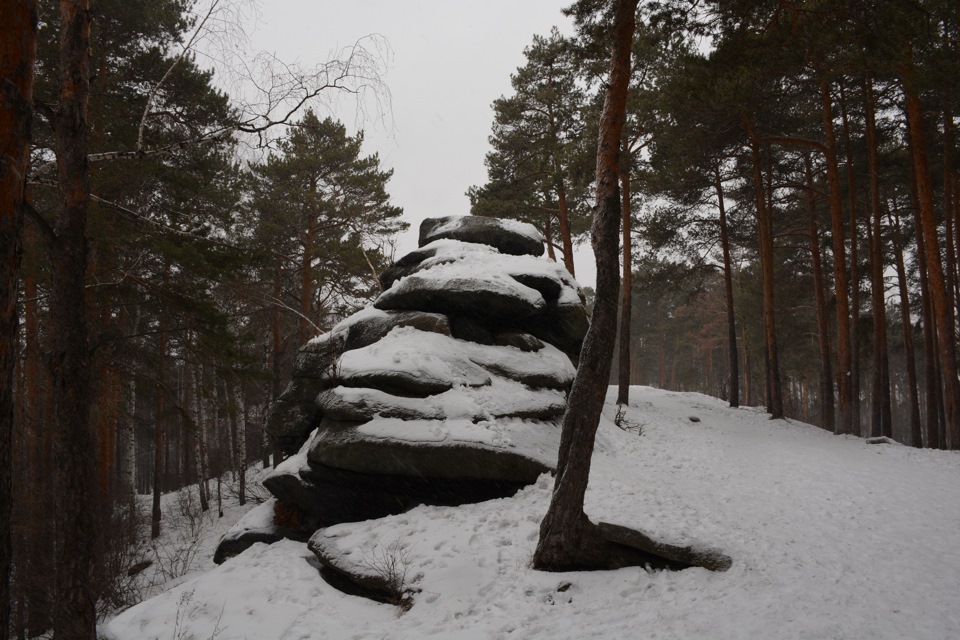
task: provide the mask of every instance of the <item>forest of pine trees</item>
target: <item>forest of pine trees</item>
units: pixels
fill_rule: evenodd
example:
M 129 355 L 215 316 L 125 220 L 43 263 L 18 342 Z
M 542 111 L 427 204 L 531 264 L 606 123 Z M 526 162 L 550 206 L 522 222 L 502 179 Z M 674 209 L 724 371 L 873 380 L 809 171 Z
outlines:
M 92 637 L 96 617 L 130 604 L 123 587 L 124 552 L 142 533 L 156 539 L 164 528 L 161 494 L 192 485 L 204 511 L 214 506 L 217 477 L 233 475 L 244 503 L 244 479 L 251 462 L 279 463 L 263 432 L 265 415 L 288 381 L 298 346 L 375 297 L 396 236 L 407 226 L 386 190 L 392 173 L 364 149 L 364 136 L 313 108 L 324 91 L 359 94 L 378 83 L 378 64 L 359 47 L 311 77 L 288 65 L 271 77 L 258 101 L 228 95 L 191 48 L 213 14 L 195 15 L 191 1 L 0 0 L 3 92 L 0 234 L 0 639 L 54 633 L 55 637 Z M 960 4 L 944 0 L 668 0 L 641 2 L 633 28 L 633 1 L 582 0 L 569 8 L 576 34 L 535 36 L 512 80 L 513 93 L 494 101 L 487 182 L 468 189 L 473 214 L 521 219 L 542 229 L 550 256 L 575 273 L 574 247 L 587 239 L 599 195 L 605 216 L 594 243 L 605 251 L 596 307 L 607 330 L 590 365 L 602 373 L 614 350 L 610 379 L 626 404 L 631 383 L 705 393 L 845 434 L 888 437 L 916 447 L 960 449 L 960 387 L 957 346 L 960 311 L 960 155 L 956 118 L 960 108 Z M 614 6 L 620 35 L 632 32 L 632 55 L 610 60 Z M 540 551 L 539 566 L 561 566 L 572 557 L 556 542 Z M 622 280 L 615 304 L 612 238 L 618 211 Z M 617 152 L 596 141 L 619 130 Z M 568 513 L 581 517 L 585 473 L 578 502 Z M 598 419 L 602 398 L 582 411 Z M 607 81 L 612 67 L 627 87 Z
M 253 112 L 216 87 L 212 72 L 201 69 L 187 44 L 206 27 L 187 2 L 124 3 L 105 0 L 93 3 L 31 3 L 39 16 L 35 45 L 32 136 L 21 231 L 19 321 L 10 408 L 9 479 L 14 487 L 9 515 L 12 571 L 4 599 L 16 635 L 33 637 L 53 628 L 58 637 L 85 637 L 92 617 L 126 605 L 124 550 L 136 541 L 145 514 L 151 538 L 165 527 L 160 494 L 195 484 L 204 511 L 216 505 L 210 480 L 230 472 L 238 481 L 242 505 L 246 469 L 254 460 L 269 464 L 271 452 L 263 432 L 265 412 L 284 386 L 299 345 L 360 307 L 379 290 L 378 275 L 392 257 L 392 238 L 406 226 L 385 190 L 392 173 L 363 150 L 363 134 L 351 135 L 339 121 L 321 118 L 308 106 L 316 91 L 305 84 L 270 111 Z M 331 92 L 350 85 L 349 59 L 318 83 Z M 55 528 L 51 514 L 70 512 L 79 524 Z M 152 495 L 152 510 L 144 514 L 133 506 L 136 495 Z M 77 83 L 71 103 L 61 76 L 72 73 Z M 63 195 L 89 188 L 89 205 Z M 69 492 L 86 477 L 94 491 Z M 86 585 L 66 584 L 79 573 L 90 577 Z M 61 32 L 76 33 L 77 41 L 65 41 Z M 64 424 L 88 415 L 89 424 Z
M 956 121 L 960 51 L 960 10 L 955 2 L 717 2 L 671 1 L 642 3 L 633 48 L 633 67 L 620 155 L 623 219 L 620 347 L 611 382 L 620 385 L 620 402 L 627 402 L 629 383 L 708 393 L 741 405 L 764 405 L 772 416 L 798 418 L 837 433 L 889 437 L 917 447 L 960 448 L 956 342 L 960 312 L 960 239 Z M 474 213 L 518 218 L 538 225 L 561 260 L 572 260 L 570 246 L 586 238 L 595 124 L 601 92 L 604 36 L 586 21 L 573 37 L 536 37 L 526 52 L 527 63 L 512 76 L 515 93 L 495 101 L 487 184 L 468 190 Z M 583 2 L 572 10 L 589 13 Z

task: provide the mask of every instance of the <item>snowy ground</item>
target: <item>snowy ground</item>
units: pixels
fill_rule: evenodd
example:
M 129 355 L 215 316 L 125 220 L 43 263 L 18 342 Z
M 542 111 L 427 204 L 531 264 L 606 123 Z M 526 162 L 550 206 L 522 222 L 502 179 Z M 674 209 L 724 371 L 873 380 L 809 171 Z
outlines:
M 247 470 L 247 505 L 239 507 L 236 485 L 229 472 L 224 475 L 221 491 L 223 518 L 218 515 L 216 478 L 208 481 L 211 492 L 210 507 L 207 512 L 201 512 L 196 484 L 178 491 L 161 495 L 161 535 L 156 541 L 146 540 L 133 559 L 150 561 L 150 566 L 133 578 L 131 586 L 141 598 L 147 598 L 180 585 L 214 568 L 213 555 L 221 536 L 252 508 L 271 496 L 260 484 L 266 473 L 257 465 Z M 137 496 L 146 536 L 149 532 L 150 495 Z
M 119 615 L 100 631 L 113 640 L 165 638 L 234 639 L 512 638 L 869 639 L 960 639 L 960 454 L 917 450 L 897 445 L 869 445 L 857 437 L 838 437 L 796 421 L 771 421 L 754 409 L 730 409 L 714 398 L 635 387 L 626 417 L 643 431 L 623 432 L 606 419 L 600 430 L 587 502 L 590 518 L 633 526 L 670 543 L 698 543 L 719 548 L 733 558 L 733 568 L 722 574 L 695 568 L 680 572 L 648 572 L 637 567 L 611 572 L 549 574 L 528 567 L 552 484 L 548 476 L 512 498 L 453 508 L 421 507 L 399 516 L 327 529 L 358 562 L 373 565 L 388 550 L 407 558 L 408 583 L 419 591 L 409 612 L 338 592 L 323 581 L 307 545 L 287 541 L 268 546 L 262 544 Z M 607 418 L 617 412 L 610 394 Z

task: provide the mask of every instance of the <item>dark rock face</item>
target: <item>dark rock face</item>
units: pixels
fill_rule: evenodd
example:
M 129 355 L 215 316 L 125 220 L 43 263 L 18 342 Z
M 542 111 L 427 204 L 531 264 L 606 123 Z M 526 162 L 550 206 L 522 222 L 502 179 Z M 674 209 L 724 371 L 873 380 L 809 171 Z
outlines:
M 452 239 L 470 243 L 483 244 L 496 248 L 500 253 L 512 255 L 523 255 L 542 256 L 544 252 L 543 237 L 531 226 L 506 220 L 474 216 L 450 216 L 441 218 L 427 219 L 420 225 L 419 244 L 421 248 L 437 239 Z
M 326 428 L 319 431 L 308 454 L 308 461 L 316 465 L 369 474 L 417 478 L 476 480 L 504 483 L 509 485 L 533 483 L 540 474 L 551 470 L 551 466 L 529 455 L 494 446 L 479 446 L 473 443 L 455 443 L 388 439 L 365 431 L 355 424 L 339 423 L 337 428 Z
M 527 352 L 540 350 L 545 345 L 539 339 L 532 335 L 517 331 L 506 331 L 496 334 L 493 338 L 493 343 L 502 346 L 511 346 Z
M 419 504 L 453 505 L 511 495 L 555 466 L 560 434 L 559 425 L 575 370 L 571 360 L 577 357 L 588 323 L 580 288 L 560 264 L 543 259 L 543 238 L 531 225 L 488 218 L 450 217 L 423 221 L 419 249 L 406 255 L 380 276 L 385 289 L 373 304 L 300 348 L 290 385 L 270 410 L 266 426 L 269 435 L 290 457 L 263 482 L 282 506 L 299 514 L 293 535 L 303 537 L 319 527 L 399 513 Z M 239 549 L 241 532 L 225 536 L 223 558 Z M 263 541 L 275 533 L 244 533 L 244 540 Z
M 451 332 L 449 319 L 445 315 L 416 311 L 395 311 L 384 314 L 375 314 L 364 317 L 348 325 L 346 337 L 344 343 L 344 351 L 363 348 L 380 340 L 395 327 L 402 326 L 409 326 L 420 330 L 450 336 Z
M 493 321 L 502 318 L 525 318 L 535 315 L 545 307 L 545 301 L 538 293 L 528 287 L 513 286 L 496 278 L 480 274 L 472 276 L 466 274 L 444 280 L 424 277 L 419 274 L 413 274 L 398 281 L 378 298 L 374 305 L 377 309 L 390 310 L 424 310 L 442 314 L 471 316 Z

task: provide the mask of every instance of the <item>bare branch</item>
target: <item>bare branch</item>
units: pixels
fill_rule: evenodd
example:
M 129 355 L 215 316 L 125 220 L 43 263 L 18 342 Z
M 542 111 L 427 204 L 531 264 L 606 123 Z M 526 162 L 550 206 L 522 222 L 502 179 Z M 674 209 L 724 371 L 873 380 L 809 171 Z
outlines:
M 143 149 L 143 139 L 146 122 L 155 97 L 160 88 L 187 54 L 192 51 L 209 20 L 222 0 L 213 0 L 208 10 L 199 23 L 180 53 L 172 62 L 160 80 L 153 86 L 148 94 L 139 126 L 136 149 L 139 151 Z

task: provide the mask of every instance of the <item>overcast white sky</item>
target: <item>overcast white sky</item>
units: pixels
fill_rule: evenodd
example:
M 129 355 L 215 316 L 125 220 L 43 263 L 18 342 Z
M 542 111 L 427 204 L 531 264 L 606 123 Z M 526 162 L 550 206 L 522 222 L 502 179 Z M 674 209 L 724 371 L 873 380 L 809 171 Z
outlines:
M 372 33 L 384 36 L 392 50 L 392 61 L 385 79 L 392 96 L 391 129 L 373 119 L 360 123 L 366 132 L 365 153 L 379 152 L 383 164 L 395 171 L 388 188 L 395 203 L 403 208 L 411 229 L 399 239 L 398 257 L 416 247 L 418 226 L 422 218 L 470 213 L 466 189 L 487 179 L 484 164 L 492 120 L 491 102 L 512 91 L 508 76 L 524 63 L 523 50 L 536 34 L 547 34 L 553 25 L 568 34 L 572 27 L 560 11 L 571 0 L 342 0 L 338 2 L 306 2 L 302 0 L 272 0 L 259 5 L 262 12 L 253 35 L 253 48 L 274 52 L 281 59 L 306 65 L 326 61 L 332 52 Z M 592 253 L 584 246 L 575 257 L 579 282 L 592 286 L 595 279 Z M 350 127 L 354 125 L 354 111 L 347 106 L 336 115 Z

